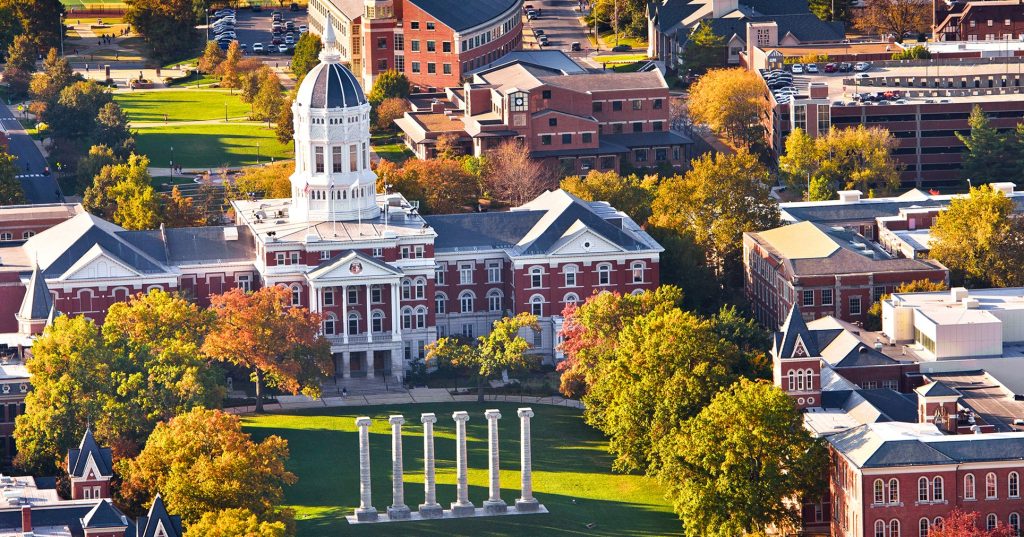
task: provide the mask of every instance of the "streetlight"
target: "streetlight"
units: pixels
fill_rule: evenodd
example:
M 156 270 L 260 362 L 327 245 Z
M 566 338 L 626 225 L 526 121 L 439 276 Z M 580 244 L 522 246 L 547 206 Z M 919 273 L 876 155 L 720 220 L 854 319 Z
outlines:
M 228 120 L 228 106 L 226 100 L 224 103 L 225 116 L 224 117 L 226 123 Z
M 170 146 L 171 155 L 170 168 L 171 177 L 173 178 L 174 176 L 174 150 L 173 146 Z
M 259 164 L 260 158 L 260 142 L 258 139 L 257 144 L 257 165 Z
M 58 28 L 60 36 L 60 53 L 63 58 L 64 55 L 64 43 L 63 39 L 64 35 L 64 27 L 63 20 L 64 16 L 62 12 L 59 16 L 59 28 Z

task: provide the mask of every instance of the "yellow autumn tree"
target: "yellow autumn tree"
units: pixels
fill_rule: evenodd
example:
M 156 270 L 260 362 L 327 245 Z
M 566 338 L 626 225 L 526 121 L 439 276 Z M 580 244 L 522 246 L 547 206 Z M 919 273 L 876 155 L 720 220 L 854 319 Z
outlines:
M 693 85 L 690 92 L 689 111 L 694 122 L 708 125 L 713 131 L 726 138 L 735 146 L 749 148 L 764 141 L 765 132 L 764 126 L 770 111 L 767 88 L 759 76 L 752 72 L 738 68 L 710 70 Z

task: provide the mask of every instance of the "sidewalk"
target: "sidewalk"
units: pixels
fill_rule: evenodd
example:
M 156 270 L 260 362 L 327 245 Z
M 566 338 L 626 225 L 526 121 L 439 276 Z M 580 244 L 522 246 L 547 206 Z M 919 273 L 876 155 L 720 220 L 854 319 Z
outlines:
M 304 396 L 279 396 L 277 403 L 264 404 L 265 411 L 273 413 L 284 413 L 295 410 L 313 408 L 370 406 L 427 403 L 470 402 L 477 402 L 476 394 L 453 396 L 445 388 L 415 388 L 405 393 L 395 393 L 315 399 Z M 559 396 L 541 397 L 504 395 L 485 395 L 485 402 L 508 402 L 520 404 L 534 404 L 560 406 L 583 409 L 584 405 L 580 401 L 563 398 Z M 225 412 L 242 415 L 254 413 L 255 406 L 225 408 Z

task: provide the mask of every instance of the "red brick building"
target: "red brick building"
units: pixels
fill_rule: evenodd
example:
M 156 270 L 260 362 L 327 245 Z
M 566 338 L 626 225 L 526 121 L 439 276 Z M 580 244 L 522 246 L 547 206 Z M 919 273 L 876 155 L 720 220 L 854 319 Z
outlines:
M 1016 40 L 1024 36 L 1024 3 L 1020 0 L 961 0 L 957 1 L 933 0 L 933 16 L 932 31 L 937 41 L 979 41 Z

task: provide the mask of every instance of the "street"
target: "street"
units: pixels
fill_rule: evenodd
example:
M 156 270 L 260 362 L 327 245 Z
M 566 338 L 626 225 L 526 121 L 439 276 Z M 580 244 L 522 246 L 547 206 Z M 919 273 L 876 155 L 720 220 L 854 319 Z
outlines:
M 548 46 L 539 48 L 561 50 L 566 53 L 570 52 L 570 45 L 574 42 L 579 42 L 584 54 L 592 49 L 591 45 L 583 28 L 579 21 L 580 12 L 576 9 L 578 5 L 577 0 L 524 0 L 525 4 L 541 9 L 541 17 L 526 22 L 526 27 L 535 30 L 543 30 L 549 40 Z
M 8 152 L 16 157 L 17 177 L 21 183 L 28 201 L 32 204 L 62 202 L 62 196 L 57 181 L 53 175 L 47 176 L 43 175 L 44 168 L 49 165 L 31 138 L 24 131 L 7 106 L 0 106 L 0 126 L 10 141 Z

